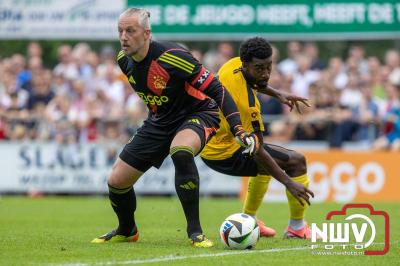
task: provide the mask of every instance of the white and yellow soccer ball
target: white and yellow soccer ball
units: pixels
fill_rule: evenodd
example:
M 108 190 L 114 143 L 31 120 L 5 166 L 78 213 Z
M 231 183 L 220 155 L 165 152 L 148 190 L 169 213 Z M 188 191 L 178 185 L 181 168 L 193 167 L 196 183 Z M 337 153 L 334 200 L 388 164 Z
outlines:
M 257 224 L 256 219 L 249 215 L 242 213 L 237 213 L 229 216 L 225 219 L 220 228 L 220 235 L 222 243 L 229 249 L 241 249 L 241 250 L 254 248 L 259 238 L 260 234 L 259 228 Z

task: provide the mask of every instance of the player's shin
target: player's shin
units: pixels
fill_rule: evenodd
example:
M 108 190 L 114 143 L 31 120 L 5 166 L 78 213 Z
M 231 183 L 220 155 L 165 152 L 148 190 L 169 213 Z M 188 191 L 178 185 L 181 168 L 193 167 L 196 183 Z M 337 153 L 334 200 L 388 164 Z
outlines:
M 193 153 L 190 147 L 175 147 L 171 149 L 171 155 L 175 168 L 175 185 L 176 191 L 182 205 L 187 222 L 187 232 L 189 237 L 194 234 L 201 234 L 202 230 L 199 217 L 199 177 L 196 165 L 195 165 Z
M 252 216 L 255 217 L 258 210 L 262 202 L 272 176 L 268 175 L 258 175 L 254 177 L 250 177 L 248 185 L 248 189 L 243 209 L 243 212 Z M 262 220 L 257 219 L 257 223 L 259 227 L 261 237 L 272 237 L 276 234 L 275 230 L 271 228 L 266 226 Z
M 127 188 L 121 189 L 113 187 L 108 184 L 109 192 L 109 196 L 110 202 L 114 211 L 118 215 L 119 225 L 117 230 L 117 234 L 122 235 L 128 236 L 133 234 L 137 230 L 134 218 L 134 213 L 136 209 L 136 196 L 134 190 L 132 186 Z
M 303 206 L 299 203 L 297 199 L 287 190 L 286 189 L 286 193 L 289 205 L 290 211 L 290 215 L 289 226 L 296 230 L 301 229 L 304 225 L 304 221 L 305 211 L 308 205 L 303 199 Z M 300 176 L 291 178 L 294 181 L 303 184 L 304 186 L 308 188 L 309 183 L 309 179 L 307 175 L 308 174 L 305 174 Z
M 256 176 L 250 177 L 248 185 L 248 189 L 243 209 L 244 213 L 248 214 L 252 216 L 255 216 L 257 211 L 259 208 L 261 204 L 265 194 L 268 188 L 269 183 L 272 177 L 269 175 L 258 175 Z

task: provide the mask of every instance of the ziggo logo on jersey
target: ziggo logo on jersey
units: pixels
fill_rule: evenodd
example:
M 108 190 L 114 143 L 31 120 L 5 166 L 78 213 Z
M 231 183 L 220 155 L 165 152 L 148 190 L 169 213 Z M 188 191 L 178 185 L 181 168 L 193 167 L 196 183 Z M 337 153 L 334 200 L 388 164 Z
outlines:
M 147 97 L 144 93 L 138 92 L 137 91 L 137 95 L 146 103 L 144 104 L 156 105 L 160 106 L 164 103 L 168 102 L 169 100 L 170 99 L 166 96 L 165 96 L 147 95 Z
M 385 172 L 382 166 L 375 162 L 368 162 L 363 164 L 357 168 L 352 164 L 348 162 L 341 162 L 334 164 L 331 168 L 326 164 L 322 162 L 311 162 L 308 167 L 308 174 L 310 178 L 310 187 L 315 194 L 315 201 L 325 201 L 330 195 L 333 200 L 341 202 L 347 202 L 353 200 L 359 191 L 368 194 L 375 194 L 383 189 L 385 181 Z

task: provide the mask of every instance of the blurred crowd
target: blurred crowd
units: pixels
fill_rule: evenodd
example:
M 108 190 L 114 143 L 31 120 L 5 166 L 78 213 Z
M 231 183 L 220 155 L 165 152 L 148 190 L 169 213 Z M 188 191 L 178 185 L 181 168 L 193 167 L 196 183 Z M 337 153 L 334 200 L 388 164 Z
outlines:
M 27 55 L 15 54 L 8 58 L 0 59 L 0 139 L 4 139 L 17 141 L 27 139 L 45 141 L 51 139 L 61 143 L 86 143 L 94 141 L 121 142 L 126 141 L 147 116 L 146 108 L 139 98 L 133 91 L 118 67 L 115 60 L 116 52 L 112 47 L 104 47 L 100 53 L 96 53 L 85 43 L 80 43 L 72 47 L 68 45 L 63 45 L 58 48 L 58 62 L 53 68 L 46 67 L 42 60 L 43 51 L 41 46 L 35 42 L 31 42 L 27 49 Z
M 26 54 L 15 54 L 6 58 L 0 58 L 0 140 L 19 141 L 23 140 L 56 141 L 64 144 L 96 142 L 117 143 L 126 142 L 147 117 L 147 110 L 140 98 L 136 95 L 117 65 L 115 58 L 118 51 L 107 45 L 97 53 L 86 43 L 79 43 L 73 46 L 65 45 L 58 47 L 58 63 L 49 68 L 43 61 L 43 50 L 39 43 L 33 42 L 28 45 Z M 394 49 L 386 51 L 384 58 L 366 54 L 363 46 L 358 44 L 351 45 L 345 58 L 333 57 L 326 61 L 320 59 L 318 46 L 312 42 L 301 43 L 296 41 L 287 42 L 287 51 L 282 51 L 287 56 L 281 56 L 278 50 L 274 47 L 273 68 L 270 84 L 274 88 L 308 98 L 311 107 L 302 107 L 302 114 L 289 110 L 275 99 L 265 95 L 259 95 L 267 130 L 265 134 L 268 141 L 316 140 L 328 142 L 330 146 L 339 148 L 347 141 L 365 142 L 375 149 L 385 149 L 400 150 L 400 52 Z M 228 60 L 238 54 L 234 44 L 227 42 L 220 42 L 215 48 L 205 52 L 197 49 L 192 50 L 193 55 L 214 73 Z

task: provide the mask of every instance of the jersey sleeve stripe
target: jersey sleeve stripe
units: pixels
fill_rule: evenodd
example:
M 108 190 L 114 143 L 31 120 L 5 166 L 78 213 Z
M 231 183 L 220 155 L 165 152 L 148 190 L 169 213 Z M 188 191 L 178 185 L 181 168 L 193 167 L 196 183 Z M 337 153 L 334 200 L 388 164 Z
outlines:
M 172 61 L 167 58 L 163 57 L 159 57 L 159 60 L 176 67 L 187 72 L 187 73 L 192 74 L 193 70 L 194 69 L 189 69 L 184 66 L 181 65 L 175 61 Z
M 164 56 L 172 58 L 177 60 L 190 67 L 194 68 L 195 65 L 186 60 L 182 58 L 171 54 L 167 52 L 166 52 L 161 56 Z
M 185 91 L 191 96 L 199 100 L 203 100 L 207 98 L 207 96 L 205 94 L 198 90 L 194 88 L 188 83 L 186 83 L 185 87 Z
M 166 59 L 175 63 L 193 72 L 194 67 L 191 67 L 177 60 L 175 60 L 175 59 L 168 56 L 162 56 L 162 58 Z
M 207 88 L 210 83 L 214 78 L 213 74 L 211 72 L 204 82 L 199 88 L 200 91 L 202 91 Z
M 236 115 L 240 115 L 240 113 L 239 112 L 236 112 L 232 113 L 226 116 L 225 118 L 227 119 L 231 116 Z
M 189 67 L 188 65 L 184 64 L 179 61 L 169 57 L 163 56 L 161 56 L 160 59 L 169 60 L 167 61 L 173 62 L 178 65 L 179 65 L 184 68 L 188 69 L 189 71 L 193 72 L 194 67 Z

